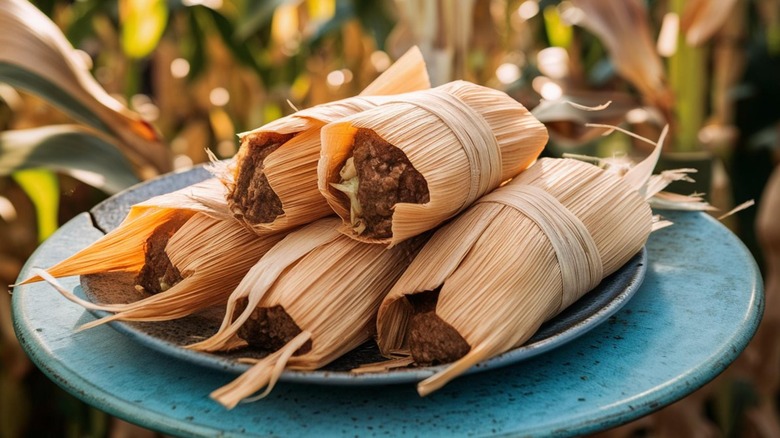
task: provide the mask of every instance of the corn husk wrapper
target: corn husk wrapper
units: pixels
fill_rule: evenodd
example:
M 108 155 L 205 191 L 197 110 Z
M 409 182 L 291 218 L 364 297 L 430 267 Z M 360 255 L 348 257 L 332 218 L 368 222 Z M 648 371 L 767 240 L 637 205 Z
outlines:
M 274 121 L 254 130 L 240 134 L 241 146 L 233 164 L 224 167 L 218 163 L 214 171 L 228 188 L 230 209 L 236 217 L 258 233 L 289 229 L 332 214 L 331 210 L 317 189 L 317 164 L 320 154 L 320 130 L 325 124 L 376 106 L 384 100 L 383 96 L 409 92 L 429 88 L 430 84 L 423 58 L 418 48 L 414 46 L 365 89 L 359 96 L 308 108 Z M 281 202 L 282 213 L 270 222 L 259 222 L 249 217 L 245 210 L 237 204 L 233 195 L 241 172 L 253 171 L 253 180 L 265 176 L 270 187 Z M 264 159 L 262 169 L 255 168 L 242 170 L 242 165 L 247 156 L 266 144 L 271 134 L 294 135 Z
M 179 271 L 184 278 L 166 290 L 128 304 L 98 304 L 83 300 L 50 278 L 45 278 L 51 283 L 68 299 L 89 309 L 107 311 L 114 314 L 84 325 L 81 330 L 113 321 L 164 321 L 184 317 L 214 306 L 223 306 L 232 292 L 249 270 L 264 254 L 284 237 L 284 233 L 274 233 L 258 236 L 236 221 L 217 219 L 201 213 L 195 213 L 168 241 L 165 251 L 171 262 Z
M 122 271 L 139 271 L 144 263 L 144 244 L 157 227 L 167 222 L 193 216 L 196 212 L 220 220 L 233 220 L 224 198 L 225 189 L 215 177 L 207 180 L 167 194 L 157 196 L 138 204 L 132 206 L 127 216 L 116 228 L 100 238 L 89 246 L 46 270 L 49 275 L 56 278 L 60 277 Z M 23 281 L 25 283 L 42 280 L 39 275 Z
M 332 208 L 345 221 L 341 231 L 358 240 L 392 245 L 431 229 L 466 208 L 477 199 L 526 168 L 537 158 L 548 138 L 547 131 L 522 105 L 502 92 L 461 81 L 456 81 L 431 90 L 405 94 L 378 107 L 330 124 L 322 129 L 323 148 L 319 166 L 319 189 Z M 366 128 L 402 151 L 427 183 L 430 200 L 425 204 L 396 203 L 392 219 L 392 236 L 388 238 L 371 238 L 358 234 L 350 216 L 350 205 L 344 196 L 330 184 L 339 182 L 339 173 L 352 151 L 355 134 L 359 128 Z
M 232 407 L 261 388 L 266 387 L 265 396 L 270 391 L 284 369 L 311 370 L 319 368 L 370 339 L 375 332 L 375 314 L 383 298 L 414 256 L 422 241 L 415 239 L 389 250 L 377 245 L 366 245 L 346 237 L 337 231 L 340 221 L 336 218 L 325 218 L 289 234 L 255 265 L 232 294 L 227 304 L 226 317 L 219 331 L 213 337 L 189 347 L 203 351 L 218 351 L 242 345 L 236 334 L 257 307 L 282 306 L 302 332 L 279 350 L 260 360 L 234 382 L 214 392 L 211 396 L 226 407 Z M 237 302 L 248 299 L 248 305 L 241 314 L 234 316 Z M 300 347 L 311 340 L 311 350 L 299 355 L 293 355 Z
M 470 209 L 437 232 L 423 249 L 385 299 L 378 314 L 378 343 L 384 354 L 410 348 L 406 336 L 412 308 L 404 296 L 441 288 L 435 314 L 458 332 L 469 345 L 471 351 L 445 369 L 417 385 L 422 396 L 436 390 L 477 363 L 521 345 L 547 320 L 556 315 L 629 260 L 644 244 L 651 230 L 657 227 L 647 200 L 663 188 L 662 177 L 650 176 L 660 150 L 660 141 L 653 155 L 621 176 L 592 165 L 571 159 L 542 159 L 505 186 L 484 197 Z

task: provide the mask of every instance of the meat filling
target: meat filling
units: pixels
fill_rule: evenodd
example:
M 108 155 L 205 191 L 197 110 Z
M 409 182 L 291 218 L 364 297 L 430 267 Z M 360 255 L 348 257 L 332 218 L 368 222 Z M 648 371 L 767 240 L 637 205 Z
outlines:
M 239 328 L 238 336 L 245 340 L 251 346 L 260 350 L 272 352 L 280 349 L 299 334 L 301 330 L 281 305 L 270 307 L 259 307 L 254 310 L 247 321 Z M 300 348 L 296 351 L 296 355 L 303 354 L 311 350 L 312 344 L 310 339 Z M 236 316 L 242 312 L 246 305 L 246 299 L 236 307 Z
M 352 150 L 353 156 L 348 160 L 340 174 L 341 180 L 339 184 L 334 184 L 335 188 L 343 192 L 349 199 L 351 207 L 351 222 L 356 233 L 373 238 L 387 238 L 392 236 L 392 218 L 394 207 L 397 203 L 409 203 L 422 204 L 430 201 L 427 183 L 422 175 L 414 167 L 402 151 L 389 143 L 370 130 L 360 128 L 356 133 Z
M 424 292 L 407 296 L 408 301 L 412 304 L 414 311 L 409 326 L 408 341 L 412 356 L 418 365 L 425 366 L 449 363 L 462 357 L 469 352 L 470 347 L 460 334 L 450 325 L 437 316 L 435 311 L 439 290 Z
M 244 147 L 248 148 L 240 163 L 234 186 L 227 196 L 231 209 L 250 223 L 255 224 L 273 222 L 277 216 L 283 214 L 282 204 L 280 199 L 270 186 L 264 171 L 264 159 L 292 137 L 292 134 L 264 133 L 247 139 L 248 143 Z
M 178 229 L 192 216 L 186 213 L 176 214 L 173 219 L 157 227 L 146 241 L 144 245 L 145 262 L 134 281 L 138 288 L 142 288 L 145 292 L 155 294 L 167 290 L 183 279 L 180 272 L 171 262 L 165 251 L 168 242 Z

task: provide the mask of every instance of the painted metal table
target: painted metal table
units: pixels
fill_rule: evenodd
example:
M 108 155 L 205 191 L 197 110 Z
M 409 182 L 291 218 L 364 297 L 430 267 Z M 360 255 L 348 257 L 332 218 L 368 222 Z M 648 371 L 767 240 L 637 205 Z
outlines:
M 559 435 L 580 434 L 605 429 L 641 417 L 687 395 L 717 376 L 744 348 L 756 330 L 763 308 L 763 287 L 753 258 L 733 234 L 708 216 L 697 213 L 667 213 L 675 225 L 652 234 L 647 246 L 649 264 L 643 285 L 623 309 L 585 335 L 551 351 L 511 366 L 461 377 L 431 396 L 420 398 L 411 384 L 362 387 L 280 383 L 266 399 L 227 411 L 207 397 L 212 390 L 230 381 L 234 375 L 182 362 L 146 348 L 106 326 L 76 333 L 74 329 L 95 317 L 61 297 L 53 288 L 41 283 L 15 288 L 13 299 L 14 326 L 21 343 L 33 361 L 52 380 L 87 403 L 123 419 L 167 434 L 187 436 L 218 435 L 350 436 L 399 435 L 441 436 L 462 435 Z M 101 234 L 87 212 L 65 225 L 31 257 L 20 277 L 25 279 L 33 266 L 49 266 L 87 245 Z M 121 219 L 110 215 L 118 206 L 105 205 L 93 211 L 96 226 Z M 152 184 L 136 195 L 140 199 L 161 188 Z M 79 284 L 75 277 L 63 281 L 69 288 Z M 193 181 L 204 176 L 195 172 Z

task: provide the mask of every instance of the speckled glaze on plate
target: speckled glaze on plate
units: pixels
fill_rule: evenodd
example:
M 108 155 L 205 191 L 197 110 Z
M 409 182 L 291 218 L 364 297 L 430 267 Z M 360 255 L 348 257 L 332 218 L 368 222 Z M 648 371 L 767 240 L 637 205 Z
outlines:
M 556 317 L 544 324 L 526 344 L 478 364 L 466 373 L 472 373 L 510 365 L 553 349 L 587 332 L 607 320 L 625 304 L 640 287 L 646 271 L 646 251 L 644 248 L 620 269 L 602 281 L 597 287 Z M 110 325 L 136 342 L 175 358 L 201 366 L 238 373 L 243 372 L 248 366 L 237 361 L 237 357 L 263 357 L 259 352 L 247 349 L 231 354 L 215 354 L 192 351 L 182 347 L 215 332 L 222 319 L 221 309 L 211 309 L 199 314 L 172 321 L 151 323 L 113 322 Z M 357 366 L 382 360 L 375 343 L 370 341 L 319 370 L 311 371 L 285 371 L 280 380 L 291 382 L 338 385 L 377 385 L 416 382 L 432 375 L 446 366 L 402 368 L 380 373 L 355 374 L 349 371 Z M 207 174 L 200 168 L 184 173 L 171 175 L 130 189 L 107 200 L 95 207 L 91 212 L 95 226 L 105 232 L 114 228 L 122 219 L 131 205 L 152 196 L 172 191 L 206 178 Z M 93 302 L 106 303 L 130 302 L 144 297 L 132 287 L 132 275 L 121 274 L 84 275 L 81 279 L 81 293 Z M 98 316 L 106 316 L 105 312 L 93 312 Z

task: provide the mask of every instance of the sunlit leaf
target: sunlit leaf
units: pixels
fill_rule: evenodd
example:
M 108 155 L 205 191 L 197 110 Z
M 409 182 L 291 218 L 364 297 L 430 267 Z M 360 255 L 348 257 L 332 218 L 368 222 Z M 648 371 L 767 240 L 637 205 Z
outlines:
M 60 194 L 58 181 L 56 175 L 51 171 L 43 169 L 31 169 L 19 171 L 12 174 L 13 178 L 22 188 L 31 200 L 36 210 L 39 242 L 49 237 L 58 227 L 58 211 Z
M 287 3 L 296 3 L 299 1 L 291 0 L 266 0 L 262 1 L 253 1 L 247 2 L 247 9 L 240 19 L 235 34 L 238 39 L 243 40 L 256 33 L 260 28 L 268 25 L 271 21 L 275 11 L 280 6 Z
M 225 45 L 240 63 L 258 70 L 259 68 L 258 64 L 251 52 L 247 43 L 237 38 L 234 33 L 234 24 L 217 11 L 206 8 L 204 9 L 212 19 L 216 29 Z
M 265 122 L 269 122 L 277 119 L 283 116 L 283 112 L 280 106 L 273 102 L 268 102 L 264 107 L 263 116 Z
M 298 6 L 293 4 L 285 4 L 277 8 L 274 13 L 272 21 L 271 34 L 272 38 L 276 44 L 282 46 L 291 41 L 298 35 L 299 29 Z
M 133 58 L 139 59 L 149 55 L 156 47 L 165 29 L 168 18 L 168 8 L 165 0 L 120 0 L 121 42 L 124 53 Z
M 312 21 L 326 21 L 332 19 L 336 12 L 336 0 L 306 0 L 308 15 Z
M 97 12 L 107 9 L 108 3 L 100 0 L 83 0 L 73 3 L 71 10 L 74 17 L 68 26 L 66 33 L 67 38 L 73 45 L 78 47 L 83 40 L 94 33 L 92 22 Z
M 685 7 L 681 19 L 681 28 L 685 36 L 686 43 L 692 46 L 699 46 L 707 41 L 724 25 L 731 15 L 734 7 L 739 2 L 736 0 L 689 0 L 685 3 Z
M 643 0 L 623 0 L 615 1 L 593 0 L 572 0 L 573 4 L 584 12 L 581 24 L 599 37 L 608 51 L 617 71 L 627 80 L 636 87 L 648 103 L 655 105 L 666 111 L 671 107 L 671 96 L 665 82 L 665 71 L 659 55 L 656 51 L 650 28 L 651 21 Z
M 549 6 L 544 9 L 543 14 L 547 36 L 551 46 L 568 48 L 571 44 L 573 36 L 573 31 L 571 25 L 563 21 L 556 6 Z
M 56 125 L 40 128 L 0 132 L 0 175 L 5 176 L 18 170 L 43 167 L 70 175 L 109 194 L 114 194 L 138 182 L 131 165 L 121 153 L 116 145 L 112 143 L 113 139 L 95 130 L 77 125 Z
M 25 0 L 4 0 L 0 13 L 0 80 L 37 94 L 77 118 L 119 137 L 123 153 L 142 171 L 155 173 L 166 172 L 171 169 L 170 151 L 161 143 L 157 132 L 137 114 L 131 111 L 107 93 L 90 74 L 89 70 L 59 29 L 51 20 Z

